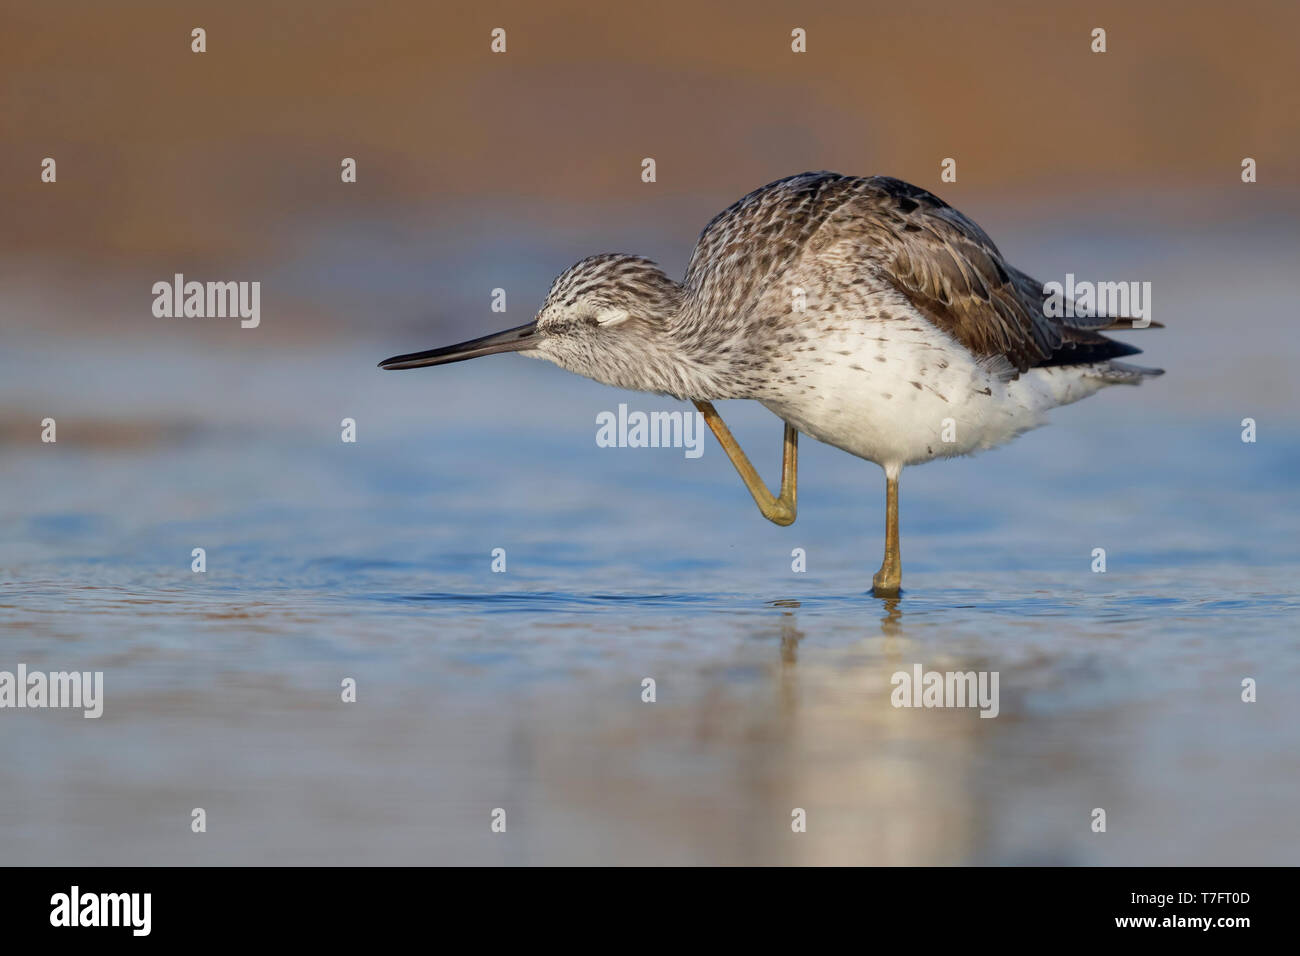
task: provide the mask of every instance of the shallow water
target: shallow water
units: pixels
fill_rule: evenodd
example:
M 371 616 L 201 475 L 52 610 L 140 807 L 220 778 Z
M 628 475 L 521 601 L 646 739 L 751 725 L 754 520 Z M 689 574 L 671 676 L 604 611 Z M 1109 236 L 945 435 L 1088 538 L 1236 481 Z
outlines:
M 8 442 L 0 549 L 0 669 L 104 671 L 106 704 L 98 721 L 74 711 L 7 711 L 0 743 L 0 858 L 9 863 L 1296 863 L 1300 835 L 1293 808 L 1300 778 L 1296 575 L 1300 562 L 1293 478 L 1300 463 L 1300 433 L 1270 424 L 1253 445 L 1240 442 L 1239 414 L 1185 416 L 1154 389 L 1114 389 L 1054 414 L 1054 423 L 999 451 L 905 472 L 902 502 L 905 595 L 888 603 L 865 594 L 881 548 L 883 480 L 875 467 L 805 440 L 798 523 L 784 530 L 763 522 L 711 438 L 694 461 L 678 449 L 597 449 L 594 416 L 624 400 L 641 409 L 681 407 L 667 400 L 616 393 L 516 357 L 434 378 L 351 372 L 352 353 L 305 358 L 319 372 L 283 393 L 252 364 L 235 391 L 193 359 L 168 417 L 127 416 L 132 383 L 101 370 L 107 403 L 62 413 L 59 443 Z M 892 674 L 925 669 L 999 672 L 999 713 L 891 707 Z M 721 411 L 773 481 L 781 428 L 764 410 L 728 402 Z M 359 442 L 342 444 L 336 422 L 356 416 Z M 207 810 L 208 834 L 190 833 L 191 808 Z M 191 548 L 206 548 L 207 573 L 190 571 Z M 340 681 L 357 680 L 357 703 L 340 702 Z M 1258 681 L 1258 703 L 1240 701 L 1244 677 Z M 1094 807 L 1107 809 L 1107 833 L 1090 832 Z M 807 833 L 790 832 L 794 807 L 808 812 Z M 496 807 L 507 810 L 507 834 L 489 831 Z M 506 549 L 506 573 L 491 571 L 493 548 Z M 656 680 L 656 702 L 641 702 L 643 678 Z M 1107 549 L 1106 573 L 1091 571 L 1096 547 Z M 792 549 L 805 549 L 807 571 L 792 571 Z M 77 425 L 95 407 L 101 426 Z

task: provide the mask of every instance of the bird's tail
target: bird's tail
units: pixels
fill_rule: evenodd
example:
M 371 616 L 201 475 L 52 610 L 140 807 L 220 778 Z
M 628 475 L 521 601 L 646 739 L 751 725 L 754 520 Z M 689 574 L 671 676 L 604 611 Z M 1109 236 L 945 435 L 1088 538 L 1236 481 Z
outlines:
M 1110 361 L 1093 367 L 1095 377 L 1109 384 L 1118 384 L 1139 385 L 1145 378 L 1161 376 L 1165 373 L 1163 369 L 1144 367 L 1117 361 Z
M 1096 377 L 1108 384 L 1138 385 L 1146 378 L 1164 375 L 1164 369 L 1144 367 L 1112 359 L 1096 366 Z M 1068 337 L 1079 337 L 1096 335 L 1097 338 L 1116 346 L 1121 344 L 1096 334 L 1105 331 L 1129 331 L 1147 328 L 1164 328 L 1163 324 L 1152 320 L 1142 320 L 1131 317 L 1115 317 L 1107 320 L 1108 324 L 1083 330 L 1072 330 Z M 1116 350 L 1117 354 L 1138 354 L 1140 350 L 1124 343 L 1122 352 Z

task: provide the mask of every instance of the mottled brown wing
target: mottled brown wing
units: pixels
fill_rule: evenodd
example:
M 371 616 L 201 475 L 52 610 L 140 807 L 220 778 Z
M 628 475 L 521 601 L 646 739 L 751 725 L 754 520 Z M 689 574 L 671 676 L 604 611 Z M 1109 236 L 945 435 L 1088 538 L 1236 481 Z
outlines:
M 863 265 L 881 282 L 894 287 L 923 315 L 981 358 L 1003 356 L 1021 372 L 1050 358 L 1063 341 L 1061 331 L 1017 285 L 995 245 L 978 226 L 927 191 L 890 177 L 850 177 L 826 171 L 796 175 L 767 185 L 747 195 L 714 218 L 702 233 L 684 279 L 705 313 L 720 321 L 741 320 L 773 283 L 806 253 L 849 239 L 863 250 Z
M 878 278 L 898 289 L 919 312 L 979 357 L 1004 357 L 1020 372 L 1049 361 L 1065 340 L 1061 326 L 1043 313 L 1040 301 L 1027 294 L 1028 276 L 1012 273 L 994 243 L 976 224 L 928 192 L 887 176 L 864 179 L 861 199 L 838 211 L 826 228 L 863 229 Z
M 881 285 L 895 289 L 922 315 L 980 358 L 1004 359 L 1009 376 L 1037 366 L 1095 361 L 1139 351 L 1098 335 L 1082 334 L 1110 327 L 1111 320 L 1058 320 L 1045 314 L 1043 285 L 1008 265 L 993 242 L 978 225 L 924 189 L 890 177 L 850 177 L 830 172 L 810 172 L 782 179 L 755 190 L 716 216 L 702 232 L 683 281 L 709 323 L 701 332 L 725 340 L 731 337 L 785 273 L 805 257 L 847 242 L 859 251 L 860 267 Z

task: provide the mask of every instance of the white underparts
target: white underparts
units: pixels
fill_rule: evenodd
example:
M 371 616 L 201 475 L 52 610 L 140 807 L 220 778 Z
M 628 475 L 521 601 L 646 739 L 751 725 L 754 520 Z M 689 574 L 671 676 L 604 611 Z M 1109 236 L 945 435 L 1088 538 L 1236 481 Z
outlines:
M 1013 378 L 1006 363 L 980 361 L 938 328 L 918 317 L 915 321 L 846 323 L 847 328 L 818 330 L 779 358 L 771 386 L 759 400 L 777 415 L 807 435 L 892 470 L 935 459 L 970 454 L 997 446 L 1043 423 L 1049 409 L 1077 401 L 1118 380 L 1107 361 L 1093 366 L 1058 366 L 1034 369 Z

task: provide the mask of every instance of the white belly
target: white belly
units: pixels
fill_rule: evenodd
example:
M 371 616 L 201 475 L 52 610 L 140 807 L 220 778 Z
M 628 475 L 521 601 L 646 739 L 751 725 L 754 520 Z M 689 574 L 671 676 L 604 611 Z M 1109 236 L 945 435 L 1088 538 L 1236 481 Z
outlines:
M 934 459 L 968 454 L 995 447 L 1040 424 L 1049 409 L 1090 395 L 1106 383 L 1076 366 L 1034 369 L 1009 382 L 994 364 L 978 361 L 947 335 L 919 317 L 911 322 L 862 322 L 840 331 L 819 333 L 782 353 L 773 387 L 759 398 L 763 405 L 803 433 L 891 470 Z

